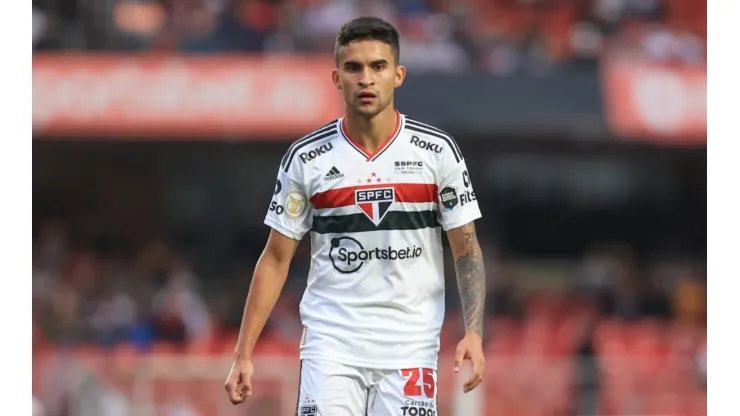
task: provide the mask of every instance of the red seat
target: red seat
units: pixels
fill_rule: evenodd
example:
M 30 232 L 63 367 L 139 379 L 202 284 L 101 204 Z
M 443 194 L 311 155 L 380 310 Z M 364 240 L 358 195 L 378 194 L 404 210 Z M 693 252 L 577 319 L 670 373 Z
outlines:
M 579 317 L 575 316 L 570 316 L 560 321 L 555 327 L 552 342 L 552 349 L 556 354 L 564 356 L 573 354 L 578 345 L 579 339 L 583 329 L 585 321 Z

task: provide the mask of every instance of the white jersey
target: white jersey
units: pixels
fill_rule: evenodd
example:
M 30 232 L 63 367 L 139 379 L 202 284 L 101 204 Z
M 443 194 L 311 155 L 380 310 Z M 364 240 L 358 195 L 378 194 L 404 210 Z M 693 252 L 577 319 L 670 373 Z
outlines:
M 444 313 L 444 286 L 442 232 L 467 224 L 481 216 L 463 157 L 457 145 L 449 135 L 433 127 L 411 120 L 399 113 L 395 133 L 372 155 L 346 134 L 341 118 L 294 142 L 282 159 L 273 198 L 265 220 L 266 224 L 282 234 L 298 240 L 311 231 L 311 260 L 307 286 L 300 305 L 300 314 L 305 330 L 300 346 L 302 359 L 323 359 L 366 368 L 393 369 L 417 367 L 436 368 Z

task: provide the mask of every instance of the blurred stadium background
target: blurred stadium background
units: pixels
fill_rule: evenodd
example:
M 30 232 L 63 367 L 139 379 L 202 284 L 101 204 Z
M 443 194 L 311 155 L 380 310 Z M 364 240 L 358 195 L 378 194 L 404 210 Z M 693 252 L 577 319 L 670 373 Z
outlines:
M 297 312 L 308 264 L 308 242 L 301 244 L 285 290 L 256 351 L 256 396 L 241 408 L 231 407 L 223 390 L 251 272 L 269 231 L 261 224 L 270 200 L 279 159 L 291 141 L 342 113 L 341 99 L 330 85 L 333 39 L 340 23 L 359 15 L 374 14 L 396 23 L 402 34 L 402 60 L 410 72 L 396 99 L 402 112 L 451 132 L 466 155 L 484 217 L 478 224 L 489 272 L 486 383 L 473 394 L 462 396 L 460 382 L 452 377 L 450 358 L 462 329 L 453 270 L 448 270 L 448 308 L 439 373 L 439 416 L 631 415 L 698 415 L 706 413 L 706 1 L 692 0 L 33 0 L 33 235 L 34 404 L 37 416 L 173 415 L 293 415 L 297 383 L 297 346 L 301 326 Z

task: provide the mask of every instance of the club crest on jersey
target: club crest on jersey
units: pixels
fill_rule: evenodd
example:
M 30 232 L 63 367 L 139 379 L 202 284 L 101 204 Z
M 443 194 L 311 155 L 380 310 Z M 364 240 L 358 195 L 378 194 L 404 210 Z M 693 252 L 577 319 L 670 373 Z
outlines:
M 392 187 L 382 187 L 384 188 L 360 189 L 355 190 L 355 203 L 372 222 L 377 226 L 380 224 L 390 207 L 395 201 L 395 189 Z

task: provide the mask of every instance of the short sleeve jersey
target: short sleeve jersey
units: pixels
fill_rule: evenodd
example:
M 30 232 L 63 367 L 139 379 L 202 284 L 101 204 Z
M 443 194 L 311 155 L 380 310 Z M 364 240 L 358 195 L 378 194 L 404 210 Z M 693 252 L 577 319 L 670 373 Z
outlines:
M 463 156 L 451 135 L 398 113 L 395 133 L 372 155 L 347 134 L 340 118 L 293 143 L 280 162 L 275 191 L 264 222 L 281 234 L 300 241 L 307 232 L 311 235 L 311 259 L 307 286 L 300 305 L 300 315 L 306 330 L 301 342 L 301 358 L 327 359 L 361 367 L 392 369 L 418 366 L 436 368 L 440 334 L 444 313 L 444 283 L 441 233 L 479 219 L 481 215 Z

